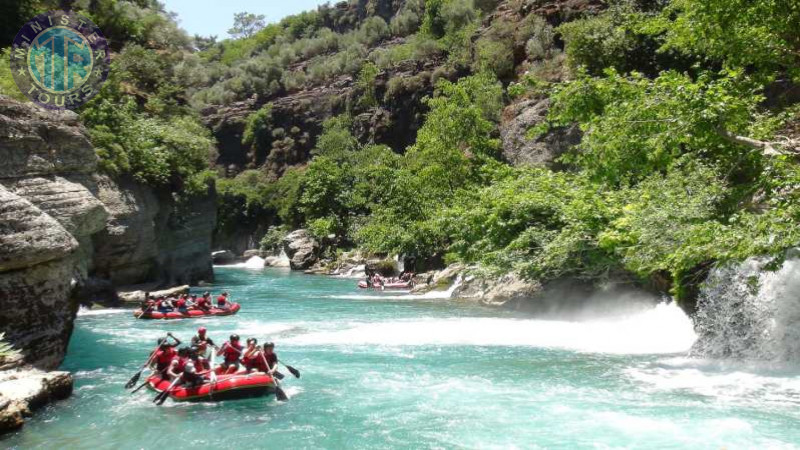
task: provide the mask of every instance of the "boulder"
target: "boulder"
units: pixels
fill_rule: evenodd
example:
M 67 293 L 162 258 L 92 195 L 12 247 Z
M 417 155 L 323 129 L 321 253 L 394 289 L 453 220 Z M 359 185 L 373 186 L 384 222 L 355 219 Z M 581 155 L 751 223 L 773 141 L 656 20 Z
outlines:
M 466 275 L 454 290 L 452 296 L 455 298 L 476 300 L 483 304 L 490 306 L 501 306 L 511 303 L 533 299 L 542 289 L 542 285 L 537 281 L 524 280 L 518 274 L 510 273 L 498 277 L 477 275 Z
M 551 130 L 543 135 L 531 139 L 528 132 L 531 128 L 544 122 L 550 106 L 550 99 L 540 99 L 526 100 L 510 105 L 504 110 L 500 128 L 503 155 L 508 161 L 517 166 L 537 166 L 555 168 L 559 167 L 555 160 L 581 141 L 582 134 L 577 125 L 556 128 Z
M 243 259 L 247 260 L 254 256 L 257 256 L 263 258 L 265 257 L 265 252 L 259 249 L 250 249 L 243 252 L 242 257 Z
M 284 255 L 277 256 L 269 256 L 265 258 L 264 265 L 266 267 L 290 267 L 290 260 Z
M 283 249 L 289 260 L 290 267 L 294 270 L 304 270 L 308 269 L 318 261 L 319 244 L 307 230 L 303 229 L 298 229 L 285 236 L 282 242 Z
M 159 289 L 158 286 L 151 284 L 142 285 L 122 287 L 118 290 L 117 294 L 120 300 L 127 303 L 140 303 L 146 299 L 147 293 L 156 297 L 162 297 L 176 296 L 182 294 L 188 293 L 190 289 L 190 285 L 184 285 L 163 289 Z
M 0 372 L 0 435 L 20 428 L 24 423 L 25 418 L 30 417 L 33 410 L 40 408 L 53 401 L 66 398 L 71 394 L 73 387 L 73 380 L 70 374 L 62 371 L 46 372 L 28 367 L 21 367 Z
M 236 257 L 232 251 L 226 250 L 221 250 L 219 251 L 215 251 L 211 253 L 212 262 L 215 264 L 229 264 L 235 262 Z

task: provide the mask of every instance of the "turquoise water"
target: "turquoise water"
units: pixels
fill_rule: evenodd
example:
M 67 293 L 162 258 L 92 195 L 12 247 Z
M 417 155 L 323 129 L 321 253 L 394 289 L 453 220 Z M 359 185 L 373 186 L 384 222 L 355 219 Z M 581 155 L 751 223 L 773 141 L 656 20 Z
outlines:
M 765 367 L 683 358 L 694 337 L 688 319 L 674 306 L 626 307 L 625 313 L 602 311 L 544 320 L 518 313 L 453 303 L 449 300 L 357 291 L 354 280 L 309 276 L 273 269 L 258 271 L 226 267 L 218 270 L 214 291 L 225 288 L 244 306 L 237 316 L 176 322 L 135 321 L 128 310 L 96 311 L 80 314 L 63 368 L 76 374 L 74 397 L 42 410 L 21 431 L 0 440 L 0 447 L 25 449 L 80 448 L 90 449 L 187 448 L 504 448 L 800 448 L 800 369 L 793 366 Z M 131 396 L 123 387 L 160 335 L 169 330 L 186 340 L 201 323 L 219 343 L 232 333 L 276 341 L 280 358 L 301 370 L 303 377 L 283 382 L 291 401 L 280 404 L 273 397 L 207 404 L 177 404 L 169 401 L 159 408 L 150 403 L 153 393 L 143 390 Z

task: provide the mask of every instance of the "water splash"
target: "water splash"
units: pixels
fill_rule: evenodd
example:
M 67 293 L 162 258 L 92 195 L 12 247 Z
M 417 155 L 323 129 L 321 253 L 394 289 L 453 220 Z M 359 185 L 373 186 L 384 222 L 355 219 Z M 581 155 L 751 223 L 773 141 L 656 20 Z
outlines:
M 691 321 L 675 304 L 660 304 L 648 311 L 599 320 L 575 321 L 494 318 L 448 318 L 396 320 L 366 323 L 350 322 L 342 329 L 313 332 L 287 340 L 286 344 L 299 345 L 337 345 L 422 346 L 427 345 L 444 346 L 457 345 L 560 348 L 588 352 L 623 354 L 670 354 L 687 352 L 695 339 Z
M 698 300 L 698 312 L 695 320 L 699 338 L 692 350 L 692 356 L 746 360 L 785 361 L 800 361 L 800 259 L 795 257 L 786 260 L 777 271 L 766 270 L 770 260 L 765 258 L 750 258 L 742 264 L 714 269 L 709 276 Z

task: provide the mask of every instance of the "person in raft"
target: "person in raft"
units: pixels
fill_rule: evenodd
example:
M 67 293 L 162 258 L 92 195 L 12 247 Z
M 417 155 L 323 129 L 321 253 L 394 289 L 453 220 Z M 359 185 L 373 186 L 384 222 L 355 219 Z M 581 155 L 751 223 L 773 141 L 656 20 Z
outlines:
M 198 355 L 205 358 L 207 355 L 208 346 L 216 347 L 213 341 L 207 334 L 207 330 L 204 326 L 197 329 L 197 335 L 193 336 L 191 340 L 191 347 L 197 347 Z
M 263 345 L 263 358 L 259 358 L 260 365 L 257 370 L 268 373 L 274 376 L 278 379 L 284 378 L 283 374 L 277 371 L 278 363 L 278 357 L 274 350 L 275 345 L 272 342 L 268 342 Z
M 257 345 L 257 339 L 253 338 L 249 338 L 246 342 L 247 342 L 247 346 L 245 350 L 241 359 L 242 364 L 248 372 L 250 372 L 256 369 L 258 360 L 261 356 L 261 349 Z
M 159 338 L 158 342 L 159 347 L 155 354 L 151 365 L 155 366 L 154 371 L 162 374 L 163 375 L 169 367 L 172 361 L 178 355 L 174 348 L 181 344 L 181 341 L 175 337 L 171 333 L 167 333 L 168 337 L 173 339 L 175 343 L 170 343 L 168 338 Z
M 176 308 L 179 312 L 183 314 L 187 314 L 188 312 L 188 308 L 186 295 L 181 295 L 176 299 L 174 304 Z
M 200 298 L 196 298 L 196 294 L 192 296 L 194 301 L 195 307 L 197 309 L 205 312 L 209 312 L 212 306 L 210 293 L 206 291 Z
M 172 381 L 181 376 L 185 368 L 186 364 L 190 361 L 189 356 L 189 348 L 185 347 L 181 347 L 177 353 L 177 357 L 173 358 L 168 367 L 166 373 L 167 377 Z
M 222 309 L 230 309 L 230 303 L 228 297 L 228 293 L 224 290 L 218 298 L 217 296 L 217 308 Z
M 180 376 L 180 380 L 175 385 L 182 385 L 188 388 L 193 388 L 201 386 L 205 382 L 203 369 L 199 369 L 193 362 L 190 361 L 185 364 L 183 371 Z
M 190 355 L 189 357 L 195 368 L 199 371 L 208 371 L 211 369 L 209 360 L 204 357 L 200 355 L 197 347 L 190 347 Z
M 233 334 L 228 341 L 223 344 L 217 352 L 217 356 L 224 355 L 224 360 L 221 366 L 226 374 L 231 374 L 239 370 L 240 363 L 239 359 L 243 352 L 243 347 L 239 342 L 239 337 L 237 334 Z

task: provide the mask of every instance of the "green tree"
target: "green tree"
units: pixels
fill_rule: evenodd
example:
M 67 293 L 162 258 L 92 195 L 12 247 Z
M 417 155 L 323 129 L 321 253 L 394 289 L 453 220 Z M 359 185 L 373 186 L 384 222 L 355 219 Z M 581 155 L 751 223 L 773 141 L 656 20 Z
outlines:
M 234 25 L 227 31 L 234 39 L 245 38 L 249 38 L 254 35 L 266 25 L 265 16 L 246 12 L 234 13 Z

